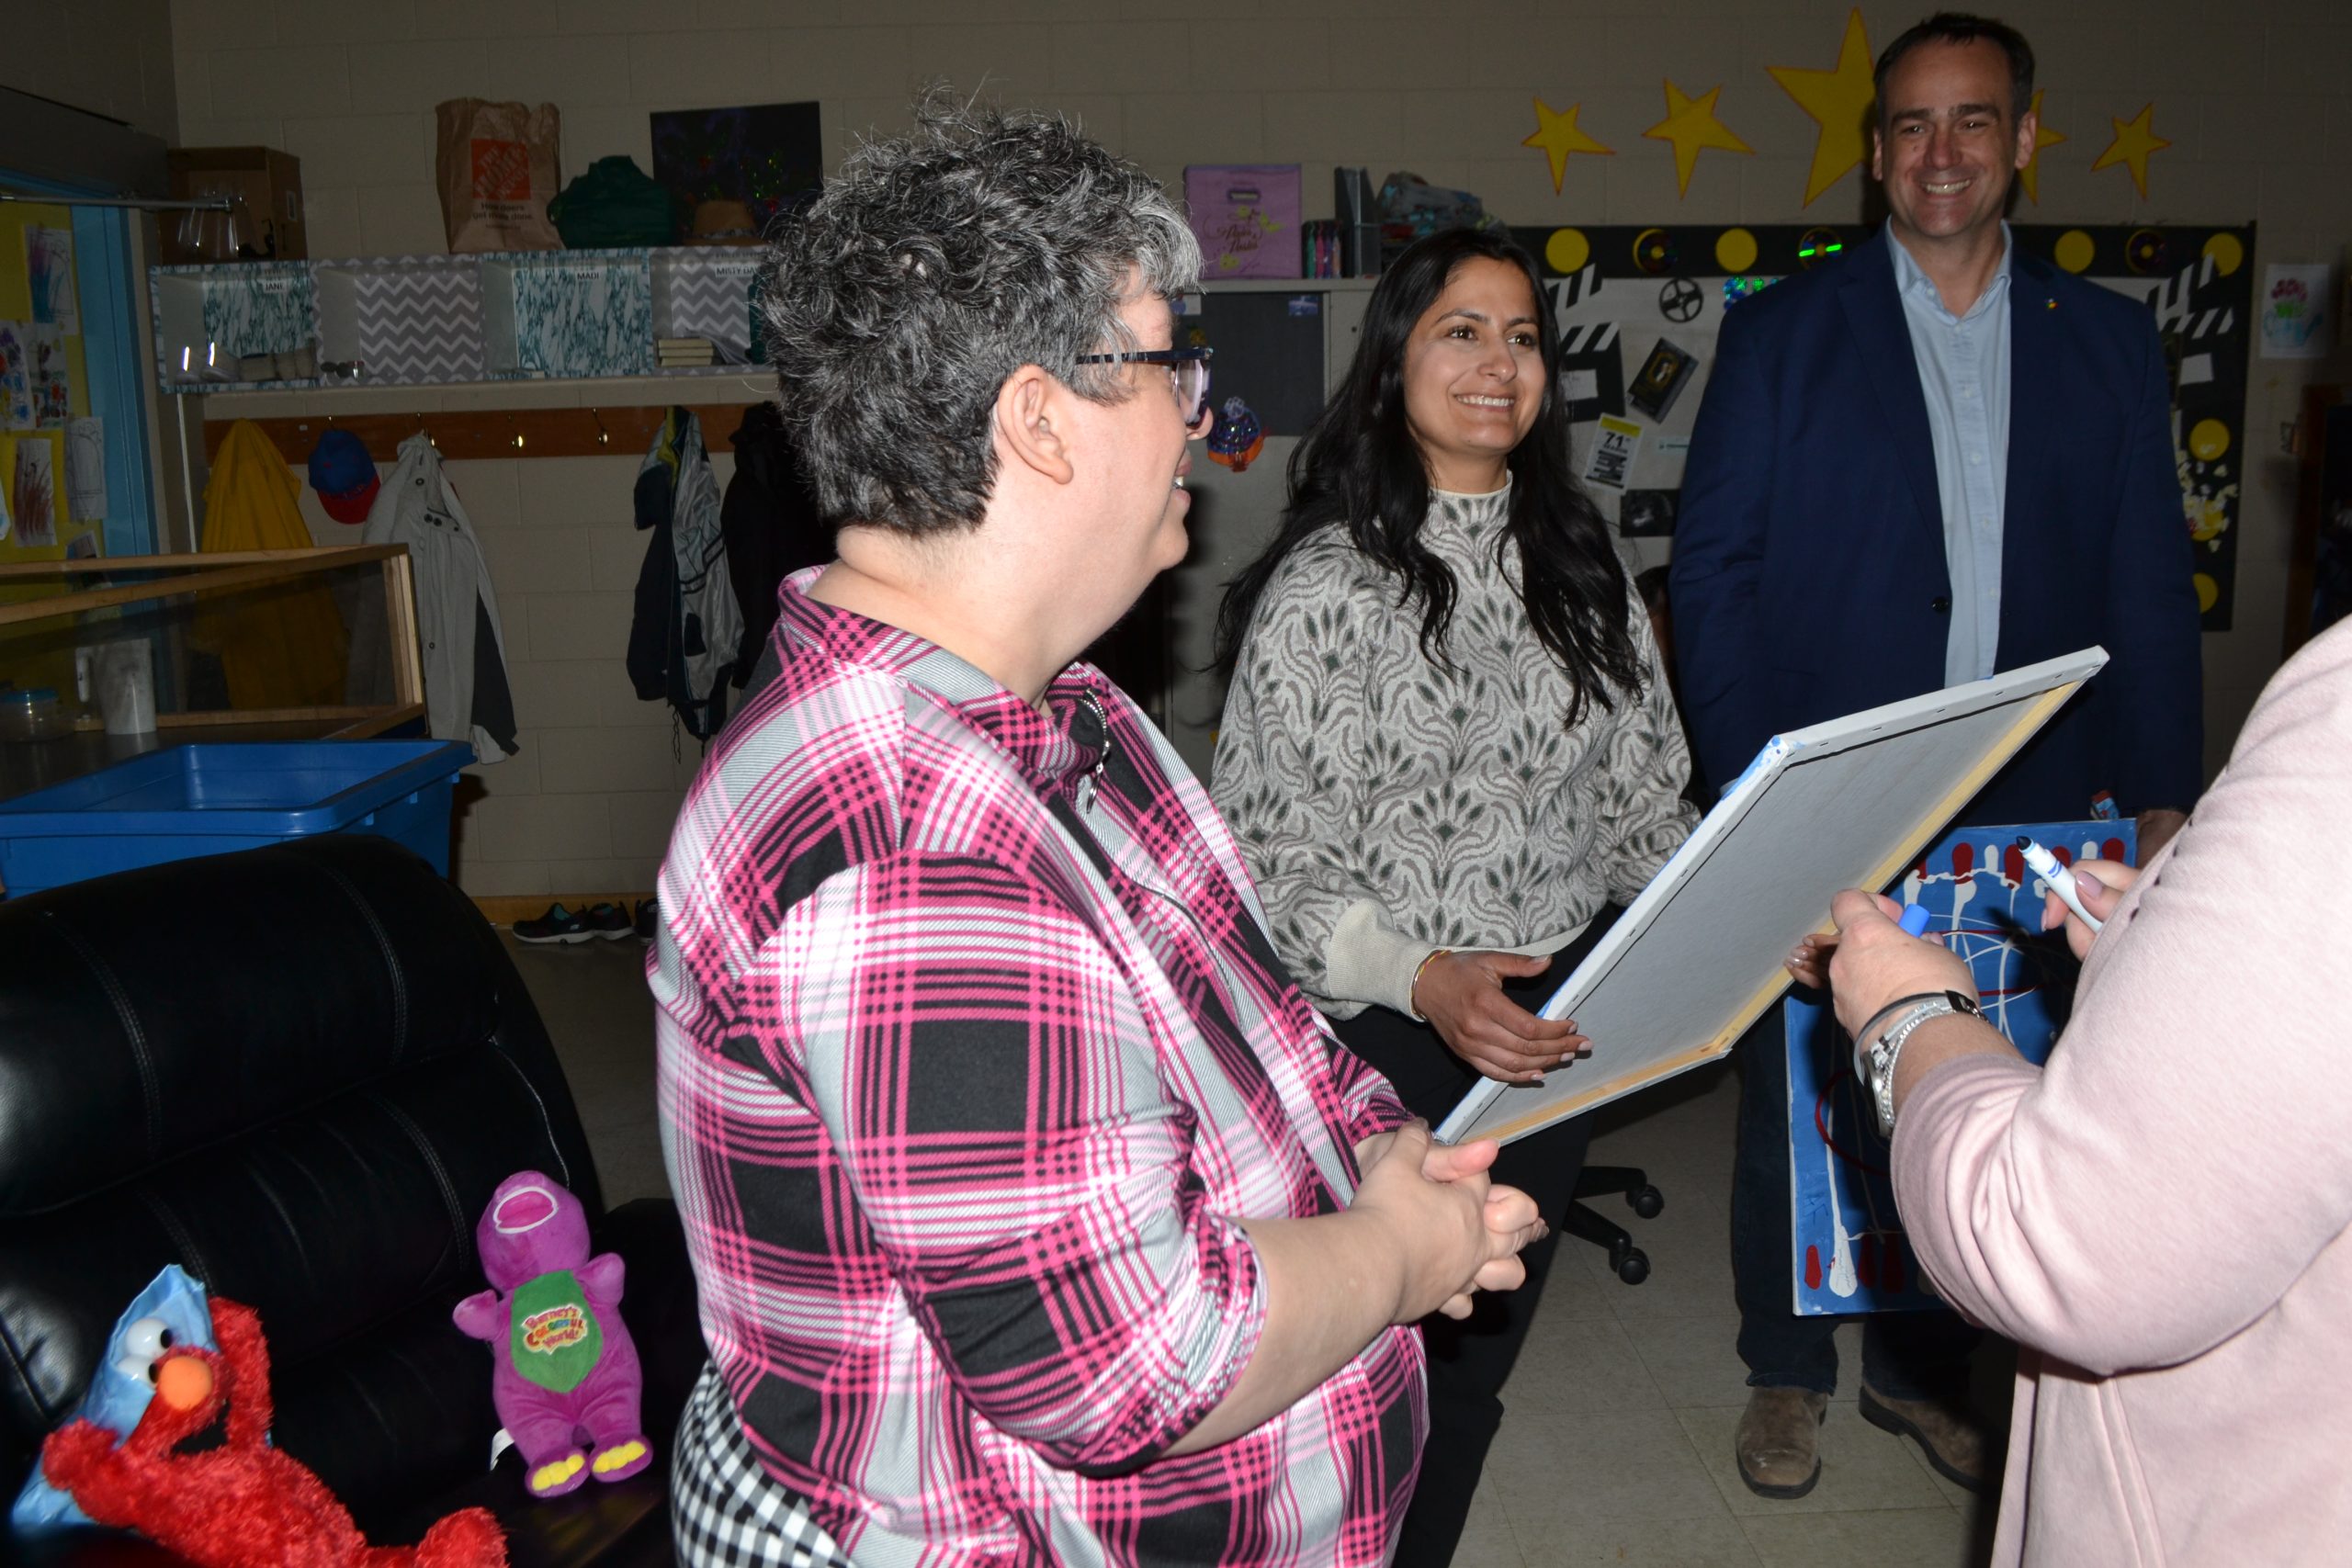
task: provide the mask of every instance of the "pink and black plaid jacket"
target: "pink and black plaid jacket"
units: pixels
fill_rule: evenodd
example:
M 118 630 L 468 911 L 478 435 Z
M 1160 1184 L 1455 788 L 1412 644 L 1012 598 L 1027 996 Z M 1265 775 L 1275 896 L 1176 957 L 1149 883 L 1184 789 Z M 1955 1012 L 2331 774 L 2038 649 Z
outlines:
M 786 588 L 771 652 L 782 665 L 713 747 L 684 805 L 660 881 L 663 930 L 652 957 L 665 1155 L 694 1254 L 707 1344 L 761 1463 L 858 1563 L 1379 1563 L 1408 1497 L 1425 1421 L 1418 1334 L 1392 1328 L 1309 1397 L 1244 1438 L 1197 1455 L 1159 1457 L 1218 1403 L 1250 1358 L 1266 1310 L 1255 1253 L 1232 1217 L 1311 1216 L 1342 1208 L 1354 1190 L 1353 1143 L 1406 1119 L 1382 1078 L 1338 1048 L 1272 952 L 1242 863 L 1204 790 L 1136 708 L 1097 670 L 1077 664 L 1052 684 L 1049 718 L 961 660 L 913 636 L 807 599 L 805 573 Z

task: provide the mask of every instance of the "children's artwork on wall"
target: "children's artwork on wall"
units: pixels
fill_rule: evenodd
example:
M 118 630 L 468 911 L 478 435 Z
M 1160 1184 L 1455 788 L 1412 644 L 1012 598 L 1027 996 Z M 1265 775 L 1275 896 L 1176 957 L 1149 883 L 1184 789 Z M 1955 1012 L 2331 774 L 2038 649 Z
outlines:
M 31 372 L 28 351 L 28 327 L 23 322 L 0 322 L 0 429 L 17 430 L 32 428 L 35 423 Z
M 2328 318 L 2330 268 L 2327 264 L 2271 264 L 2266 266 L 2260 315 L 2259 352 L 2267 359 L 2324 358 L 2331 344 Z
M 57 495 L 54 473 L 54 444 L 49 435 L 37 434 L 18 436 L 14 441 L 14 459 L 10 467 L 10 505 L 16 524 L 16 543 L 28 547 L 53 547 L 57 542 Z
M 95 416 L 70 420 L 66 426 L 66 464 L 69 518 L 78 522 L 103 522 L 107 516 L 107 488 L 105 468 L 104 421 Z
M 658 112 L 650 116 L 653 176 L 688 213 L 703 201 L 735 201 L 746 204 L 763 232 L 777 215 L 813 197 L 820 186 L 823 168 L 819 104 L 810 102 Z
M 22 231 L 32 321 L 53 327 L 57 333 L 71 335 L 80 333 L 75 288 L 73 234 L 68 229 L 29 224 Z
M 1863 225 L 1630 225 L 1512 230 L 1513 238 L 1535 258 L 1561 333 L 1560 385 L 1568 410 L 1577 472 L 1590 473 L 1603 435 L 1625 458 L 1601 465 L 1593 499 L 1615 521 L 1636 567 L 1663 563 L 1669 547 L 1653 507 L 1626 526 L 1623 496 L 1677 490 L 1724 319 L 1747 299 L 1794 273 L 1833 264 L 1871 234 Z M 2154 318 L 2173 378 L 2174 441 L 2204 630 L 2228 630 L 2232 625 L 2249 355 L 2257 314 L 2253 295 L 2253 227 L 2011 225 L 2020 251 L 2146 304 Z M 1600 422 L 1637 424 L 1638 440 Z
M 1854 1074 L 1852 1042 L 1815 993 L 1792 993 L 1783 1006 L 1790 1093 L 1790 1157 L 1793 1310 L 1799 1316 L 1928 1309 L 1942 1304 L 1917 1268 L 1893 1202 L 1888 1145 L 1880 1137 L 1870 1094 Z M 1931 911 L 1928 934 L 1939 937 L 1971 966 L 1984 1014 L 2030 1062 L 2045 1062 L 2071 1010 L 2076 964 L 2057 933 L 2040 932 L 2044 886 L 2025 866 L 2016 840 L 2022 833 L 2046 845 L 2064 864 L 2088 858 L 2133 860 L 2137 836 L 2131 821 L 2087 821 L 1956 829 L 1928 851 L 1889 896 Z
M 25 344 L 29 367 L 34 425 L 43 428 L 62 427 L 73 415 L 72 378 L 65 346 L 56 326 L 35 324 L 28 329 Z

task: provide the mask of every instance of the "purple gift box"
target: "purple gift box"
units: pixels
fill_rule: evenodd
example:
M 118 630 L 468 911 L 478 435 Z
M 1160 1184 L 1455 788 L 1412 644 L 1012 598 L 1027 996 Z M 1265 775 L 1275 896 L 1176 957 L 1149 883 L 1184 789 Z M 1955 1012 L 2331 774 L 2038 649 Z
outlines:
M 1208 280 L 1241 277 L 1295 278 L 1305 275 L 1300 234 L 1301 176 L 1298 165 L 1192 165 L 1185 169 L 1185 193 L 1191 225 L 1204 254 L 1204 277 Z

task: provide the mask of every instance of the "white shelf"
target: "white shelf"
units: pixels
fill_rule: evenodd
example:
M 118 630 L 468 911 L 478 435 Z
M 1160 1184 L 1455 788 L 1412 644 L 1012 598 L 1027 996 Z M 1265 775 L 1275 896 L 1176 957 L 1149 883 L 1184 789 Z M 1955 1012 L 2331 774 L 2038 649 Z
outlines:
M 587 379 L 703 379 L 728 374 L 768 374 L 762 366 L 662 368 L 656 364 L 656 338 L 705 335 L 745 355 L 750 341 L 750 290 L 761 253 L 732 247 L 656 248 L 328 258 L 312 261 L 151 268 L 158 381 L 164 393 L 361 390 Z M 266 349 L 279 367 L 317 371 L 265 379 L 242 379 L 234 367 Z M 258 321 L 272 329 L 268 344 L 248 344 Z M 289 325 L 285 294 L 295 289 L 300 321 Z

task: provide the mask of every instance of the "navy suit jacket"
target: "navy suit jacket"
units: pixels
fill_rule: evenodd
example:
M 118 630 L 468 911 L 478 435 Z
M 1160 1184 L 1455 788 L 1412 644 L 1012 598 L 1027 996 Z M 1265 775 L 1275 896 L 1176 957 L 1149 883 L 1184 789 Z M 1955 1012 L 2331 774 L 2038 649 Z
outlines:
M 1729 310 L 1692 438 L 1674 535 L 1670 598 L 1682 701 L 1706 776 L 1719 786 L 1737 778 L 1769 738 L 1792 728 L 1942 687 L 1951 604 L 1938 477 L 1920 380 L 1883 231 L 1838 261 L 1778 283 Z M 1974 799 L 1963 819 L 1984 823 L 2077 818 L 2104 788 L 2125 812 L 2192 806 L 2202 779 L 2199 610 L 2170 427 L 2168 369 L 2146 306 L 2013 252 L 2011 393 L 1996 669 L 2008 670 L 2099 643 L 2111 661 Z

